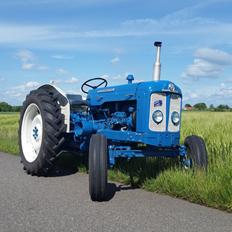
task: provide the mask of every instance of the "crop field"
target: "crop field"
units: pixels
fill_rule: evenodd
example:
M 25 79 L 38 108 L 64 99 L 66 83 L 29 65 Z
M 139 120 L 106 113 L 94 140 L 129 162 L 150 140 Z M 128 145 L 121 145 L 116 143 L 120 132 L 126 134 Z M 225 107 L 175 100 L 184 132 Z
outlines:
M 182 121 L 181 142 L 187 135 L 196 134 L 202 136 L 206 142 L 209 158 L 209 167 L 207 173 L 184 170 L 180 167 L 178 160 L 174 159 L 153 158 L 141 159 L 127 161 L 121 160 L 114 169 L 109 171 L 109 179 L 143 188 L 149 191 L 158 192 L 167 194 L 201 204 L 230 211 L 232 212 L 232 123 L 232 113 L 222 112 L 184 112 Z M 18 139 L 17 135 L 18 125 L 18 114 L 0 114 L 0 151 L 16 154 L 18 154 Z

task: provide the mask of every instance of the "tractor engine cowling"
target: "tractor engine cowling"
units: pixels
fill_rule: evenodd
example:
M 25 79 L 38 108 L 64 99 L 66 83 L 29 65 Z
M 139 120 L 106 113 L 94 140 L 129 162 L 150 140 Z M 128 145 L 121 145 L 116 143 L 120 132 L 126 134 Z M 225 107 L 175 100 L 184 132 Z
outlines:
M 83 139 L 95 133 L 100 133 L 107 137 L 108 140 L 117 141 L 127 143 L 135 142 L 136 143 L 142 143 L 153 146 L 160 147 L 175 147 L 179 146 L 180 134 L 180 125 L 182 96 L 181 91 L 176 85 L 169 81 L 159 81 L 155 82 L 131 83 L 124 85 L 101 88 L 94 90 L 90 90 L 86 100 L 88 108 L 85 112 L 71 112 L 71 129 L 74 133 L 76 141 L 83 142 Z

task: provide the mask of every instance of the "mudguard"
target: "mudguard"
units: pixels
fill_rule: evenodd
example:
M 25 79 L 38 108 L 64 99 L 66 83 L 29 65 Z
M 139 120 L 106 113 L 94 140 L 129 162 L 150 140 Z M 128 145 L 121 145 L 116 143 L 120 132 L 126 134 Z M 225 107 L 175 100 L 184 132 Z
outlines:
M 67 133 L 70 132 L 70 102 L 67 96 L 68 95 L 64 93 L 63 90 L 62 90 L 56 86 L 52 84 L 46 84 L 41 86 L 40 85 L 39 89 L 46 89 L 51 91 L 55 93 L 56 96 L 57 94 L 58 101 L 61 107 L 61 112 L 64 116 L 65 118 L 64 122 L 66 126 L 67 129 L 66 130 Z

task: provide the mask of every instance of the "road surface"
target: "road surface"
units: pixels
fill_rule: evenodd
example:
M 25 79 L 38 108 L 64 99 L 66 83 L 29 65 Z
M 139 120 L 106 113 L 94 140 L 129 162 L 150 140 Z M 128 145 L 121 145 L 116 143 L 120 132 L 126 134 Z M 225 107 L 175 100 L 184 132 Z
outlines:
M 140 189 L 132 189 L 128 187 L 112 184 L 110 186 L 109 201 L 101 203 L 95 203 L 90 201 L 88 193 L 88 177 L 86 174 L 67 172 L 59 173 L 55 171 L 50 177 L 42 177 L 28 176 L 23 170 L 18 157 L 11 155 L 0 153 L 0 232 L 36 232 L 47 231 L 51 232 L 88 231 L 124 232 L 128 231 L 139 232 L 147 231 L 166 232 L 228 232 L 232 232 L 232 215 L 221 211 L 201 206 L 177 199 L 144 191 Z

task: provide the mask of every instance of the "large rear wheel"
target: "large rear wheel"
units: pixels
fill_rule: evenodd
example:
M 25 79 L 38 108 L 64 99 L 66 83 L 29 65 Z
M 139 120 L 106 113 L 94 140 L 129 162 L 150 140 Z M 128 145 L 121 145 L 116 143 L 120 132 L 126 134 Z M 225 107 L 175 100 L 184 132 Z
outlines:
M 36 89 L 38 90 L 31 91 L 29 95 L 27 96 L 22 108 L 20 116 L 19 127 L 19 143 L 21 160 L 27 173 L 33 175 L 45 175 L 50 168 L 53 164 L 57 155 L 61 152 L 64 141 L 64 134 L 66 130 L 66 126 L 64 124 L 64 118 L 61 111 L 58 101 L 53 92 L 43 89 Z

